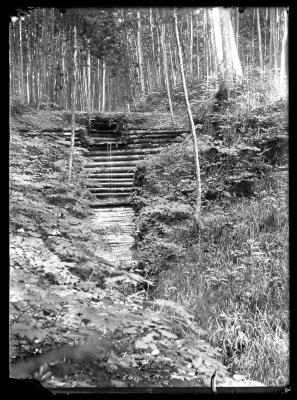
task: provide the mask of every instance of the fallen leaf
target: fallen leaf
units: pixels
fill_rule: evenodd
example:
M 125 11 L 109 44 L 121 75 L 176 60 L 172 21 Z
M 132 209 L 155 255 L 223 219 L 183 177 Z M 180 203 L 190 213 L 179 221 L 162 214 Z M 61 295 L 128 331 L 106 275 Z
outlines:
M 179 339 L 177 338 L 179 337 L 174 334 L 164 330 L 159 329 L 158 331 L 163 335 L 161 336 L 163 336 L 170 339 Z
M 136 340 L 135 344 L 135 348 L 138 349 L 147 349 L 148 347 L 148 343 L 147 343 L 140 339 Z
M 199 369 L 199 368 L 202 364 L 202 357 L 200 356 L 193 358 L 192 361 L 193 366 L 197 369 Z
M 128 387 L 128 385 L 124 382 L 116 380 L 111 380 L 111 384 L 116 387 Z

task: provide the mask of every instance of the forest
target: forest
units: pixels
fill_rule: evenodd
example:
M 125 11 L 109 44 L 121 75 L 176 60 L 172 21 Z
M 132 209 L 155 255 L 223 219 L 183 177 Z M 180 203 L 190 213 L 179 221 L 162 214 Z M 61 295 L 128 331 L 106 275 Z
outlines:
M 228 388 L 262 390 L 289 386 L 288 139 L 288 7 L 229 7 L 182 8 L 47 8 L 27 7 L 10 9 L 9 30 L 9 250 L 10 268 L 9 313 L 10 378 L 36 380 L 49 390 L 86 387 L 129 390 L 145 387 L 208 389 L 213 393 Z

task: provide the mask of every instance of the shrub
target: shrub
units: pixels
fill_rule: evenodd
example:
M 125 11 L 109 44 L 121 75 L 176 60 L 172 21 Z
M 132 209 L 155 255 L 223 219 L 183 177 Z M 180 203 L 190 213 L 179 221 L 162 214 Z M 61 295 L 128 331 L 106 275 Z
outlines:
M 14 117 L 18 117 L 22 116 L 25 112 L 29 111 L 29 107 L 25 104 L 25 100 L 24 100 L 23 96 L 14 96 L 11 98 L 10 107 L 10 115 Z

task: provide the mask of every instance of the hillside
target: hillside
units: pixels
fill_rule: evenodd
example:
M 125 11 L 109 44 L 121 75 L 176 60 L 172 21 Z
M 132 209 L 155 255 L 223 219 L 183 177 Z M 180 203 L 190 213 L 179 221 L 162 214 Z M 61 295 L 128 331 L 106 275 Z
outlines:
M 83 165 L 85 161 L 78 146 L 75 157 L 75 178 L 70 185 L 67 180 L 67 157 L 68 147 L 58 131 L 57 126 L 67 126 L 67 114 L 34 111 L 11 119 L 10 154 L 10 214 L 11 308 L 10 351 L 12 363 L 11 375 L 18 377 L 34 376 L 48 386 L 109 386 L 184 385 L 209 386 L 209 380 L 215 369 L 219 367 L 222 375 L 218 380 L 223 385 L 254 385 L 240 376 L 232 381 L 220 361 L 221 355 L 215 348 L 208 345 L 209 335 L 180 304 L 169 300 L 167 296 L 146 300 L 143 291 L 138 292 L 144 277 L 117 268 L 108 262 L 109 247 L 100 237 L 100 231 L 90 221 L 92 212 L 88 205 L 89 194 L 84 185 Z M 44 135 L 45 130 L 54 132 Z M 123 283 L 114 286 L 117 280 Z M 76 375 L 79 368 L 82 372 Z M 155 377 L 152 382 L 152 372 Z
M 137 215 L 137 256 L 145 277 L 156 282 L 150 291 L 151 297 L 162 297 L 179 302 L 194 315 L 200 326 L 209 331 L 211 343 L 222 348 L 224 361 L 231 371 L 237 371 L 270 385 L 285 385 L 287 375 L 288 311 L 289 300 L 287 259 L 288 249 L 288 186 L 286 106 L 282 102 L 256 108 L 248 118 L 235 119 L 231 109 L 221 117 L 217 116 L 219 129 L 209 133 L 209 115 L 200 119 L 199 152 L 201 167 L 202 191 L 202 209 L 199 226 L 193 218 L 193 206 L 195 202 L 195 174 L 193 150 L 191 138 L 186 136 L 183 141 L 140 163 L 136 173 L 138 178 L 136 190 L 132 197 Z

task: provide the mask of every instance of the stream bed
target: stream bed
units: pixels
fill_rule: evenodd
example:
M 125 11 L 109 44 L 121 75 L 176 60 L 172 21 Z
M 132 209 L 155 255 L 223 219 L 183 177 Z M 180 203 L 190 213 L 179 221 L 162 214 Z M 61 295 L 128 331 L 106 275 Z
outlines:
M 109 247 L 109 251 L 104 254 L 104 258 L 115 266 L 120 266 L 125 269 L 129 270 L 136 265 L 136 261 L 134 258 L 134 252 L 132 248 L 135 242 L 133 234 L 135 231 L 135 227 L 134 218 L 135 216 L 133 208 L 128 206 L 123 206 L 121 207 L 99 208 L 94 210 L 94 215 L 92 218 L 92 223 L 94 223 L 97 229 L 101 230 L 102 238 Z

